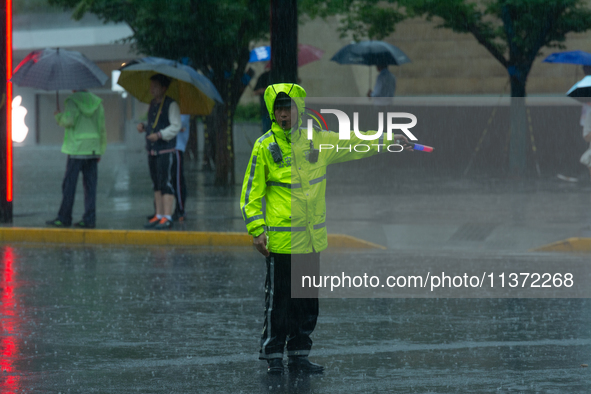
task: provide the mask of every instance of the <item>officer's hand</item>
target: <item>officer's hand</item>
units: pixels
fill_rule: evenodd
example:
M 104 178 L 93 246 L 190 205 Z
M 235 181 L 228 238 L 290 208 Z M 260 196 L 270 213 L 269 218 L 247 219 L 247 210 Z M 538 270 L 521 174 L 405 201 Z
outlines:
M 413 151 L 413 149 L 409 142 L 408 138 L 405 135 L 401 134 L 394 134 L 394 140 L 395 140 L 397 144 L 399 144 L 404 147 L 404 151 L 405 150 Z
M 263 232 L 262 234 L 257 237 L 254 237 L 253 242 L 254 245 L 257 250 L 258 251 L 266 257 L 268 257 L 270 254 L 266 246 L 267 244 L 267 237 L 265 233 Z
M 137 129 L 139 133 L 141 133 L 145 131 L 144 125 L 143 123 L 139 123 L 137 126 Z
M 156 142 L 159 138 L 158 134 L 156 133 L 154 133 L 149 135 L 145 138 L 151 142 Z

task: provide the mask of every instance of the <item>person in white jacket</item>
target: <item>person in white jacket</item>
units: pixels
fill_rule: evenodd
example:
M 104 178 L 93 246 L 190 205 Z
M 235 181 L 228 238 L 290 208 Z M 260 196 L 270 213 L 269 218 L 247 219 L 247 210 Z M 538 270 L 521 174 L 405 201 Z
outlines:
M 581 156 L 580 161 L 583 165 L 587 166 L 590 172 L 591 177 L 591 105 L 585 104 L 583 107 L 582 113 L 581 124 L 583 128 L 583 137 L 586 142 L 590 143 L 590 145 L 586 152 Z
M 156 74 L 150 78 L 150 92 L 153 97 L 148 112 L 148 121 L 146 125 L 142 123 L 138 124 L 137 128 L 139 132 L 146 132 L 146 148 L 148 152 L 148 162 L 153 185 L 156 215 L 150 219 L 144 228 L 167 229 L 172 228 L 172 211 L 175 200 L 175 188 L 173 180 L 173 175 L 176 170 L 176 136 L 181 129 L 181 119 L 179 105 L 171 98 L 165 95 L 170 82 L 169 78 L 161 74 Z

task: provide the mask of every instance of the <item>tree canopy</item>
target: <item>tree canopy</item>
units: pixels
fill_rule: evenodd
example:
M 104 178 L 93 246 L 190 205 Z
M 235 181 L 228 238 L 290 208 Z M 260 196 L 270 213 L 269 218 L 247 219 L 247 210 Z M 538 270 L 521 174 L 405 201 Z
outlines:
M 312 18 L 319 16 L 324 18 L 328 16 L 338 15 L 341 18 L 339 30 L 342 37 L 350 35 L 357 41 L 364 38 L 377 39 L 381 39 L 389 35 L 395 31 L 396 24 L 404 20 L 407 16 L 396 1 L 390 1 L 386 3 L 381 0 L 328 0 L 324 1 L 306 0 L 300 0 L 300 7 L 306 10 L 306 14 Z
M 225 104 L 216 106 L 209 132 L 214 131 L 216 144 L 216 184 L 225 185 L 234 179 L 232 128 L 233 113 L 245 87 L 243 78 L 249 57 L 250 44 L 269 36 L 269 0 L 102 0 L 49 0 L 51 4 L 60 6 L 73 11 L 73 17 L 78 20 L 86 13 L 93 13 L 105 22 L 124 22 L 133 30 L 133 35 L 128 39 L 139 53 L 176 60 L 188 59 L 190 65 L 201 71 L 210 78 L 220 93 Z
M 139 53 L 177 60 L 189 58 L 192 66 L 206 73 L 217 70 L 224 70 L 226 79 L 230 73 L 235 82 L 239 82 L 249 55 L 248 50 L 251 42 L 265 38 L 269 31 L 269 2 L 264 0 L 125 0 L 50 0 L 50 3 L 73 10 L 73 17 L 78 20 L 86 13 L 93 13 L 105 22 L 124 22 L 132 29 L 133 34 L 129 39 Z M 228 91 L 220 88 L 220 93 L 225 100 L 234 98 L 227 97 Z
M 485 47 L 493 57 L 507 69 L 511 82 L 511 92 L 513 97 L 523 97 L 526 93 L 526 81 L 534 61 L 543 47 L 562 48 L 567 34 L 583 32 L 591 28 L 591 9 L 585 0 L 494 0 L 486 1 L 464 0 L 328 0 L 315 5 L 314 12 L 321 16 L 344 14 L 340 28 L 343 33 L 349 33 L 358 38 L 382 39 L 395 31 L 395 25 L 408 17 L 423 17 L 438 22 L 437 27 L 450 29 L 455 32 L 472 34 L 479 44 Z

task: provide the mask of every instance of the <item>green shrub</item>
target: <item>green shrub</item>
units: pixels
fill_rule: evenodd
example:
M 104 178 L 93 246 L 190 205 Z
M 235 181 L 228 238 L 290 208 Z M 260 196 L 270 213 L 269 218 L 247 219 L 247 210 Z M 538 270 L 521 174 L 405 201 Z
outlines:
M 260 107 L 258 103 L 250 103 L 243 105 L 238 105 L 236 109 L 234 117 L 234 121 L 239 122 L 261 122 L 260 111 Z

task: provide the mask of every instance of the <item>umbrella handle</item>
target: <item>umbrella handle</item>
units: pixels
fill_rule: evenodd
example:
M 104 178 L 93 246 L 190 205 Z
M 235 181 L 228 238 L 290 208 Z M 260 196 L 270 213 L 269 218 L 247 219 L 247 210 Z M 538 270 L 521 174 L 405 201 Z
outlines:
M 60 112 L 59 99 L 59 92 L 60 91 L 56 90 L 56 98 L 57 112 Z M 58 56 L 59 54 L 59 47 L 57 47 L 56 49 Z

